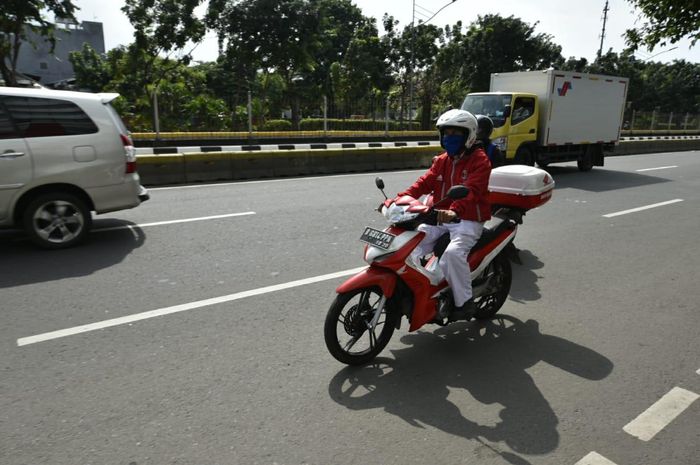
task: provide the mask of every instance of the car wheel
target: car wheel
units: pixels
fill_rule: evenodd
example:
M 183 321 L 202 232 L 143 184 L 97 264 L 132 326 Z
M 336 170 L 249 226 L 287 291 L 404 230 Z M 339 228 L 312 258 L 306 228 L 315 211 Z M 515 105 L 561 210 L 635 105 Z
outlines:
M 31 201 L 24 212 L 23 219 L 23 225 L 31 240 L 39 246 L 48 249 L 59 249 L 73 246 L 83 241 L 91 227 L 91 213 L 85 202 L 80 198 L 70 193 L 57 192 L 40 195 Z

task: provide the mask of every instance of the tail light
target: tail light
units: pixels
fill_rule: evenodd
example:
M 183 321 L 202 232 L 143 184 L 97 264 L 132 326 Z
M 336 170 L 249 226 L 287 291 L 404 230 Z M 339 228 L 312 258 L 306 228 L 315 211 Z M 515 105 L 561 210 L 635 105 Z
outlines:
M 127 136 L 123 134 L 120 134 L 120 138 L 123 144 L 125 152 L 126 162 L 126 168 L 125 173 L 127 174 L 136 173 L 136 153 L 135 148 L 131 139 Z

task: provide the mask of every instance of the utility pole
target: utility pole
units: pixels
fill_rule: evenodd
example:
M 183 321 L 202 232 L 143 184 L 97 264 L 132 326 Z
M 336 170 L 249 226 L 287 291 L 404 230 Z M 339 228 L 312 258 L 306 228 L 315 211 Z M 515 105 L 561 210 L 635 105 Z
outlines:
M 412 117 L 413 95 L 413 64 L 414 58 L 415 36 L 415 12 L 416 5 L 415 0 L 413 0 L 411 30 L 412 28 L 411 45 L 411 52 L 409 62 L 409 71 L 408 75 L 409 83 L 409 93 L 408 114 L 409 130 L 413 129 L 412 128 Z
M 602 55 L 603 46 L 605 35 L 606 26 L 607 18 L 607 14 L 609 10 L 609 4 L 608 0 L 606 0 L 603 12 L 604 16 L 603 17 L 603 23 L 601 35 L 600 47 L 598 51 L 597 58 L 600 59 Z

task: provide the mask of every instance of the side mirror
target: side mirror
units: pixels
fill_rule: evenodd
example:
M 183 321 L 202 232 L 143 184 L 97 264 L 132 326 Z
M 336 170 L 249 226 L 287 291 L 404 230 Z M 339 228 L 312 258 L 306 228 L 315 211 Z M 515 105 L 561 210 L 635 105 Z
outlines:
M 447 194 L 448 198 L 455 200 L 467 197 L 469 192 L 469 188 L 465 186 L 461 185 L 457 185 L 450 188 Z
M 385 186 L 383 179 L 380 177 L 376 177 L 375 180 L 375 184 L 378 189 L 382 190 L 386 187 Z
M 504 118 L 508 119 L 507 118 L 511 115 L 512 108 L 511 105 L 506 105 L 504 109 Z

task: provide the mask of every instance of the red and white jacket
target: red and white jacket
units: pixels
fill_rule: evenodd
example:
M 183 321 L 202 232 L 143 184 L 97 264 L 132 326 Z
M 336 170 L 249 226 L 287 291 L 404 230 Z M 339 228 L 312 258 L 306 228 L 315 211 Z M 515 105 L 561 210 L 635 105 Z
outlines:
M 453 201 L 449 206 L 450 210 L 454 211 L 460 219 L 483 222 L 491 218 L 491 206 L 488 199 L 488 186 L 491 170 L 491 164 L 484 150 L 479 146 L 474 146 L 459 157 L 451 158 L 444 152 L 434 159 L 431 168 L 406 190 L 397 195 L 402 196 L 407 195 L 418 199 L 421 195 L 432 194 L 434 204 L 445 198 L 449 189 L 455 185 L 463 185 L 469 188 L 469 193 L 467 197 Z

